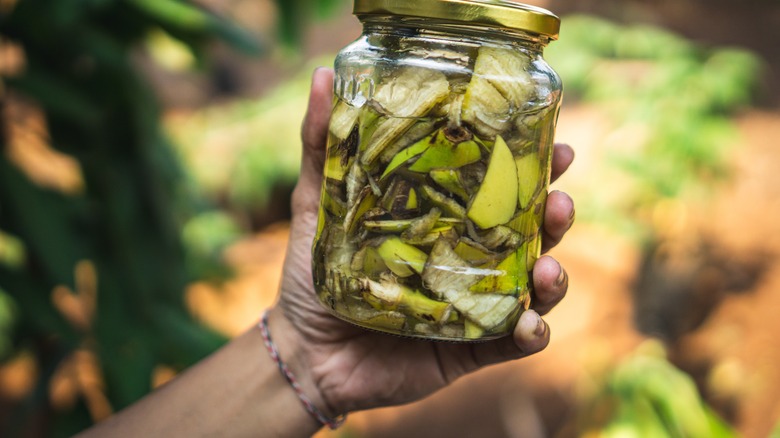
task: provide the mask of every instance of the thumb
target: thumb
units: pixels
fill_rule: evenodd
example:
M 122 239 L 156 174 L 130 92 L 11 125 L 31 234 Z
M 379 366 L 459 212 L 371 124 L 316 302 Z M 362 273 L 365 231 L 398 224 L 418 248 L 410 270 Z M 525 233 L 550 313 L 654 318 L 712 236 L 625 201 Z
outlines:
M 303 146 L 302 155 L 301 173 L 293 195 L 292 208 L 294 216 L 307 212 L 316 212 L 322 182 L 329 120 L 331 111 L 333 82 L 333 70 L 326 68 L 317 68 L 313 75 L 307 112 L 304 119 L 301 133 Z

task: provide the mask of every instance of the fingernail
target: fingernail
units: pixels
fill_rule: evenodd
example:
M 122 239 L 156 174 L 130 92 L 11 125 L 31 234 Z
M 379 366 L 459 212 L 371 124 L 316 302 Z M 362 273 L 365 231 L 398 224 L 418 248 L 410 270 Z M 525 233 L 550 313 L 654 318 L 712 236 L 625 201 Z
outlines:
M 528 310 L 521 315 L 520 322 L 520 328 L 523 333 L 526 334 L 525 339 L 535 338 L 541 338 L 545 333 L 546 329 L 546 325 L 539 315 L 534 310 Z
M 537 315 L 537 325 L 535 329 L 534 334 L 538 337 L 542 337 L 545 333 L 547 327 L 542 318 Z
M 564 284 L 567 279 L 567 274 L 566 272 L 558 262 L 558 266 L 560 271 L 558 276 L 555 281 L 555 286 L 559 287 L 564 285 Z

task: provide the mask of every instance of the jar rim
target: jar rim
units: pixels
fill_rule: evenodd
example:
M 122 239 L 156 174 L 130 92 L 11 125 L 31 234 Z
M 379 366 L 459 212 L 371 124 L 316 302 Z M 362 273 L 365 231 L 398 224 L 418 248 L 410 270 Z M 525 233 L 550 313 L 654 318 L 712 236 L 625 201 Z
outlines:
M 517 30 L 540 35 L 557 40 L 560 27 L 560 18 L 546 9 L 506 0 L 355 0 L 353 12 L 358 17 L 374 15 L 388 15 L 397 16 L 440 19 L 463 23 L 488 25 Z

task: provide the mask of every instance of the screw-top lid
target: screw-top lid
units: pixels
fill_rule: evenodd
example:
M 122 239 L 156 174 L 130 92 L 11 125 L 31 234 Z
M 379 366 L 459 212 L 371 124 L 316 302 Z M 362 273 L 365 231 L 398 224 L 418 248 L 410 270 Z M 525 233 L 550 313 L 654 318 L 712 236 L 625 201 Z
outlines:
M 358 16 L 381 15 L 392 15 L 410 17 L 443 19 L 457 22 L 488 25 L 519 30 L 548 37 L 552 39 L 557 39 L 560 26 L 560 19 L 552 13 L 544 9 L 507 0 L 354 0 L 354 14 Z

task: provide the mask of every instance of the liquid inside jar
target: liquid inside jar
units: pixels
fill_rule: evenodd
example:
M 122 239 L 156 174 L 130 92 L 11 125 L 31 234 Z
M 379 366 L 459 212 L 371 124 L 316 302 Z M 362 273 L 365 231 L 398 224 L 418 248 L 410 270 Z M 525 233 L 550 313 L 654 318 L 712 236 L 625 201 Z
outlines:
M 532 284 L 530 272 L 541 251 L 541 229 L 548 184 L 553 134 L 559 99 L 548 99 L 544 105 L 532 104 L 540 100 L 528 67 L 534 60 L 522 51 L 482 46 L 474 58 L 471 75 L 453 74 L 414 65 L 393 66 L 367 80 L 367 86 L 337 84 L 327 149 L 324 180 L 313 257 L 314 281 L 321 302 L 338 317 L 363 327 L 408 336 L 460 341 L 486 340 L 510 334 L 521 312 L 530 306 Z

